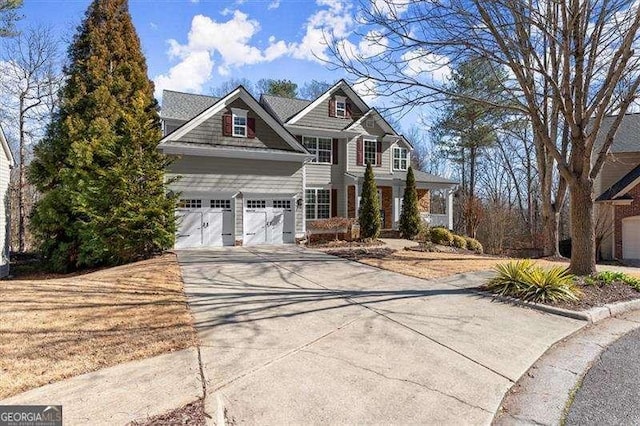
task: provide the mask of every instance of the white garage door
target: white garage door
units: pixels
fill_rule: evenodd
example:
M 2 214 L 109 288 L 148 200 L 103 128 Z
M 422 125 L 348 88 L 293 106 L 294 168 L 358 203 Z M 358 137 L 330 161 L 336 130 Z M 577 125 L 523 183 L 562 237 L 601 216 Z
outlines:
M 179 249 L 205 247 L 212 247 L 234 245 L 234 241 L 232 199 L 182 199 L 176 213 L 178 229 L 175 247 Z
M 243 218 L 244 234 L 243 245 L 262 245 L 266 244 L 273 245 L 289 243 L 295 243 L 295 219 L 294 208 L 292 199 L 246 199 Z
M 640 216 L 635 216 L 631 217 L 625 218 L 622 221 L 622 234 L 623 256 L 624 259 L 640 259 Z

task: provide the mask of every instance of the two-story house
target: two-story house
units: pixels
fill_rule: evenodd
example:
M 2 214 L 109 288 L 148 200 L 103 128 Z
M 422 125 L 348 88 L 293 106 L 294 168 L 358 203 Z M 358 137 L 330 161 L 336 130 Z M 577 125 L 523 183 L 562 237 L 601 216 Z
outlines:
M 607 158 L 600 174 L 594 183 L 594 190 L 597 197 L 596 222 L 597 237 L 604 237 L 600 247 L 600 255 L 605 259 L 640 260 L 640 112 L 624 115 L 613 142 L 607 153 Z M 603 130 L 598 136 L 594 153 L 599 153 L 603 142 L 602 138 L 607 133 Z M 602 128 L 608 130 L 615 116 L 608 116 L 603 122 Z
M 241 86 L 222 98 L 165 91 L 161 115 L 165 135 L 158 148 L 176 159 L 167 169 L 170 189 L 180 194 L 177 248 L 242 244 L 247 245 L 292 243 L 305 235 L 307 221 L 339 216 L 357 218 L 365 164 L 372 163 L 380 196 L 384 230 L 397 229 L 406 176 L 413 148 L 405 138 L 397 133 L 375 109 L 368 107 L 346 82 L 341 80 L 314 101 L 263 95 L 258 102 Z M 420 210 L 427 222 L 452 227 L 452 195 L 456 182 L 416 170 Z

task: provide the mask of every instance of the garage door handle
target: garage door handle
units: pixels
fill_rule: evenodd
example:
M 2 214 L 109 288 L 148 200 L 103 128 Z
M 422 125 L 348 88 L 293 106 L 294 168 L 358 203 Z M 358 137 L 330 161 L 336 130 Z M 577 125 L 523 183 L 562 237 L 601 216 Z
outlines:
M 248 233 L 245 235 L 256 235 L 256 233 Z
M 230 236 L 233 234 L 229 233 L 224 233 L 221 235 L 226 236 Z

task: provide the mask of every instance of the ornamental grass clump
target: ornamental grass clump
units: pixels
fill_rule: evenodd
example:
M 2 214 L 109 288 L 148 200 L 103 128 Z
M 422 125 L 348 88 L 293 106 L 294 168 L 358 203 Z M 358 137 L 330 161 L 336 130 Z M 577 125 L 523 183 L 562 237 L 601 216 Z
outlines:
M 450 246 L 453 241 L 453 235 L 448 229 L 441 227 L 435 227 L 430 229 L 430 238 L 433 243 Z
M 461 236 L 457 235 L 453 235 L 452 238 L 452 245 L 457 248 L 463 249 L 467 249 L 467 242 L 465 238 Z
M 509 296 L 536 303 L 567 301 L 579 301 L 583 293 L 575 282 L 575 277 L 562 267 L 556 267 L 545 269 L 535 265 L 531 260 L 525 259 L 496 266 L 497 276 L 492 279 L 486 287 L 491 292 L 504 296 Z

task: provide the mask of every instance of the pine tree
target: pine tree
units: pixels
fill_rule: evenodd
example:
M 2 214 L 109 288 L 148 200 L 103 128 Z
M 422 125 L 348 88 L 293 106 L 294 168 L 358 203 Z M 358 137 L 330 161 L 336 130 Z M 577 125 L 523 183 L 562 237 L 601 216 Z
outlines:
M 153 96 L 153 83 L 148 79 L 146 62 L 128 10 L 128 0 L 93 0 L 68 50 L 69 64 L 65 69 L 66 82 L 60 93 L 60 109 L 50 124 L 46 136 L 34 150 L 35 157 L 30 169 L 30 179 L 44 195 L 36 205 L 32 220 L 32 227 L 42 252 L 56 271 L 99 265 L 124 263 L 149 256 L 171 246 L 175 235 L 174 210 L 175 198 L 166 195 L 164 170 L 169 161 L 156 149 L 161 136 L 157 102 Z
M 421 222 L 422 224 L 418 206 L 418 199 L 414 174 L 410 165 L 407 171 L 406 180 L 406 184 L 403 197 L 403 202 L 399 226 L 399 230 L 404 238 L 414 238 L 420 232 Z
M 380 203 L 377 189 L 371 164 L 367 163 L 362 190 L 359 216 L 360 236 L 366 239 L 374 239 L 378 237 L 380 232 L 381 226 Z

